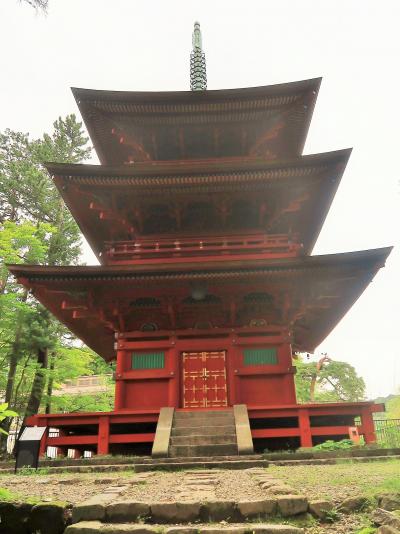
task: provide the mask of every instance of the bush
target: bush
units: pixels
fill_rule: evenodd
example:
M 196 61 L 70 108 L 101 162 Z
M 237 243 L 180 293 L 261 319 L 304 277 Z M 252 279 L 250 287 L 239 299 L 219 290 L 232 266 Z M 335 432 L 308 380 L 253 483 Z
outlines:
M 324 451 L 345 450 L 350 449 L 356 446 L 354 442 L 350 439 L 345 439 L 338 441 L 328 440 L 320 444 L 313 447 L 312 450 L 315 451 Z

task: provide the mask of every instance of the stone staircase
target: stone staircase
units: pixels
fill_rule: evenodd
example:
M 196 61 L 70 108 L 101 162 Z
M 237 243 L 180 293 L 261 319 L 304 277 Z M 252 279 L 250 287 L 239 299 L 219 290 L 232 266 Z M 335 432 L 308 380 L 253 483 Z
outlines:
M 133 476 L 118 480 L 118 484 L 104 488 L 100 494 L 90 496 L 88 500 L 75 505 L 72 510 L 72 524 L 67 527 L 64 534 L 247 534 L 305 534 L 304 529 L 294 525 L 308 512 L 317 512 L 306 496 L 297 494 L 294 490 L 266 472 L 264 468 L 252 468 L 232 477 L 228 471 L 216 470 L 192 470 L 180 472 L 178 476 L 167 476 L 154 473 L 135 473 Z M 143 485 L 139 499 L 136 491 L 132 491 L 138 484 Z M 219 494 L 222 489 L 223 497 Z
M 238 450 L 233 409 L 226 410 L 194 411 L 175 411 L 173 419 L 169 448 L 169 457 L 174 458 L 178 457 L 183 458 L 229 456 L 238 454 Z

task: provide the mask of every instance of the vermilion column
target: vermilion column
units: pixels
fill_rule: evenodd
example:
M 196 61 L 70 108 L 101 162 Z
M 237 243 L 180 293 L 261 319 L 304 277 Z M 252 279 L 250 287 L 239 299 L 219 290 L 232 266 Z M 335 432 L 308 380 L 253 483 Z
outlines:
M 48 432 L 48 428 L 46 428 L 46 430 L 41 440 L 40 445 L 39 452 L 39 456 L 42 457 L 46 455 L 47 449 L 47 442 Z
M 227 376 L 228 398 L 228 405 L 233 406 L 239 402 L 237 394 L 237 390 L 239 378 L 236 373 L 238 369 L 240 349 L 233 343 L 234 337 L 234 333 L 230 338 L 230 345 L 226 351 L 226 366 Z
M 124 406 L 124 387 L 123 374 L 125 369 L 124 366 L 125 354 L 127 353 L 124 351 L 118 351 L 117 354 L 116 377 L 115 390 L 115 395 L 114 410 L 121 410 Z
M 170 377 L 168 387 L 168 404 L 170 407 L 179 408 L 179 386 L 180 382 L 179 378 L 180 368 L 180 354 L 179 349 L 175 346 L 175 341 L 173 338 L 174 348 L 168 349 L 167 356 L 168 360 L 167 367 L 170 373 Z
M 99 419 L 98 434 L 98 438 L 97 455 L 105 455 L 109 453 L 109 416 L 102 416 Z
M 310 423 L 309 413 L 307 409 L 300 409 L 298 413 L 299 413 L 299 417 L 300 439 L 301 447 L 312 447 L 312 439 Z
M 57 457 L 62 457 L 67 456 L 68 452 L 68 446 L 64 446 L 60 445 L 62 446 L 57 446 Z M 62 437 L 67 435 L 66 431 L 61 428 L 62 429 L 58 429 L 58 433 L 59 437 Z
M 375 425 L 374 427 L 373 417 L 371 411 L 367 408 L 362 411 L 361 417 L 361 421 L 365 443 L 367 444 L 376 442 Z

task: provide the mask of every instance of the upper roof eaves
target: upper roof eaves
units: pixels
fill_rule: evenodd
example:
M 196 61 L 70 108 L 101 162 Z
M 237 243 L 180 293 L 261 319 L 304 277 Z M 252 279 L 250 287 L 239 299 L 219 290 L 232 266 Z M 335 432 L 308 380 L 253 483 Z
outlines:
M 264 99 L 289 96 L 298 93 L 311 93 L 316 99 L 322 78 L 315 78 L 300 81 L 263 86 L 229 89 L 198 91 L 116 91 L 88 89 L 73 87 L 71 89 L 78 105 L 86 103 L 97 104 L 108 103 L 111 112 L 113 104 L 119 104 L 123 103 L 132 105 L 139 104 L 146 106 L 142 111 L 162 111 L 154 106 L 161 105 L 165 106 L 186 103 L 195 106 L 227 103 L 232 105 L 247 102 L 256 102 Z
M 196 161 L 190 160 L 181 162 L 171 161 L 140 162 L 130 165 L 116 166 L 85 164 L 73 164 L 48 162 L 44 164 L 51 175 L 66 178 L 66 179 L 76 177 L 83 178 L 101 178 L 104 186 L 104 179 L 109 179 L 110 186 L 116 183 L 114 179 L 126 179 L 146 177 L 150 178 L 166 179 L 171 175 L 185 175 L 208 174 L 221 175 L 225 173 L 239 173 L 249 171 L 278 171 L 281 176 L 284 169 L 310 167 L 310 169 L 322 165 L 330 165 L 343 164 L 339 172 L 343 171 L 353 149 L 349 148 L 324 153 L 311 154 L 277 161 L 249 158 L 235 158 L 212 160 L 200 160 Z
M 295 82 L 250 88 L 198 91 L 150 92 L 113 91 L 71 88 L 101 164 L 115 165 L 148 160 L 178 160 L 215 157 L 238 156 L 244 157 L 269 153 L 283 155 L 300 155 L 303 150 L 321 81 L 321 78 Z

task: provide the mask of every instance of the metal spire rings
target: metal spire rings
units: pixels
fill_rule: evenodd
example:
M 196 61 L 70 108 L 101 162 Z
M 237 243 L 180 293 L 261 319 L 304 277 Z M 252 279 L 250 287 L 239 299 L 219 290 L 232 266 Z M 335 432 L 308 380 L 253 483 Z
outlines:
M 205 55 L 202 49 L 202 39 L 199 22 L 195 22 L 192 37 L 192 42 L 193 48 L 190 57 L 190 82 L 191 90 L 194 91 L 206 90 L 207 86 L 206 64 Z

